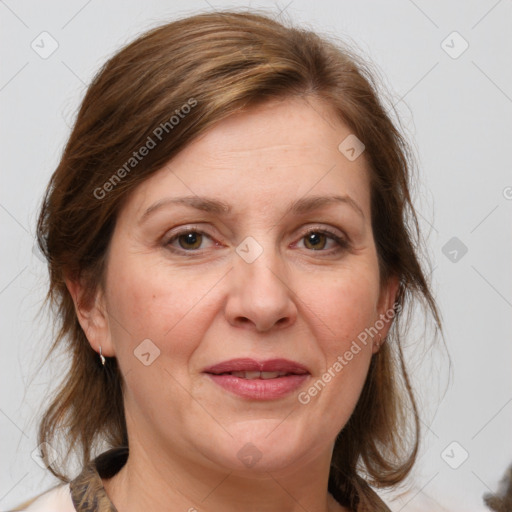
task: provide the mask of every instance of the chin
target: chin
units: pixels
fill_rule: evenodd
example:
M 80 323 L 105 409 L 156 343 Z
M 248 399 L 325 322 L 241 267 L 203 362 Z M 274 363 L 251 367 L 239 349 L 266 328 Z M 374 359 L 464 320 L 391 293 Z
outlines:
M 265 475 L 269 472 L 277 472 L 296 466 L 297 461 L 305 456 L 304 449 L 309 442 L 292 429 L 283 428 L 283 419 L 278 420 L 260 420 L 249 423 L 255 423 L 249 431 L 246 424 L 237 433 L 235 429 L 227 429 L 233 436 L 223 445 L 222 453 L 216 452 L 217 460 L 231 471 L 235 471 L 240 474 Z

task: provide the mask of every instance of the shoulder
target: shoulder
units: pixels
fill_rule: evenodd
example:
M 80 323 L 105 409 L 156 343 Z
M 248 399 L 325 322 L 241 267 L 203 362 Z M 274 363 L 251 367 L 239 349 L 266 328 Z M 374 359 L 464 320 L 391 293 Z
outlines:
M 71 497 L 69 484 L 61 484 L 30 500 L 13 509 L 12 512 L 18 511 L 37 512 L 75 512 L 75 508 L 72 501 Z

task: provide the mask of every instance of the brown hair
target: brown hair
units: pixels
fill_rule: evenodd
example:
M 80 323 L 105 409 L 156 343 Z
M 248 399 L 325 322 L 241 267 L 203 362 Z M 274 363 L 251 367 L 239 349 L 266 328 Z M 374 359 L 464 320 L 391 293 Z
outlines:
M 380 101 L 377 85 L 368 66 L 346 47 L 307 30 L 284 25 L 261 13 L 227 11 L 195 15 L 155 28 L 128 45 L 106 63 L 89 86 L 62 158 L 49 184 L 38 221 L 38 242 L 48 261 L 50 278 L 48 300 L 58 319 L 58 329 L 52 350 L 64 343 L 72 356 L 68 372 L 40 423 L 39 442 L 55 443 L 62 435 L 68 456 L 77 450 L 85 464 L 101 441 L 112 447 L 128 444 L 123 405 L 122 377 L 115 359 L 109 357 L 103 370 L 78 321 L 64 278 L 81 279 L 87 286 L 89 301 L 102 282 L 106 253 L 121 204 L 133 190 L 203 132 L 236 111 L 273 99 L 311 95 L 324 100 L 364 144 L 371 179 L 371 214 L 382 280 L 398 275 L 400 282 L 395 318 L 387 341 L 372 359 L 367 379 L 356 409 L 336 440 L 329 479 L 329 490 L 339 502 L 356 510 L 379 510 L 377 498 L 369 486 L 394 486 L 406 477 L 415 461 L 419 440 L 419 422 L 417 408 L 402 354 L 403 312 L 417 300 L 433 315 L 436 326 L 441 327 L 440 317 L 415 248 L 421 239 L 410 195 L 411 152 Z M 141 160 L 126 166 L 133 153 L 153 139 L 159 126 L 161 139 Z M 63 481 L 68 481 L 62 468 L 54 462 L 48 468 Z

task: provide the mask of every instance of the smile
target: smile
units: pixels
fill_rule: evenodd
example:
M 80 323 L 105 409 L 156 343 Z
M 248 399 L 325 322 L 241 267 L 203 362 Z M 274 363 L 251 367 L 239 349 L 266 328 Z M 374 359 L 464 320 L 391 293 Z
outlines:
M 217 385 L 227 391 L 243 398 L 255 400 L 273 400 L 281 398 L 297 390 L 311 374 L 303 364 L 284 359 L 276 359 L 260 362 L 250 359 L 232 359 L 205 369 L 204 373 Z

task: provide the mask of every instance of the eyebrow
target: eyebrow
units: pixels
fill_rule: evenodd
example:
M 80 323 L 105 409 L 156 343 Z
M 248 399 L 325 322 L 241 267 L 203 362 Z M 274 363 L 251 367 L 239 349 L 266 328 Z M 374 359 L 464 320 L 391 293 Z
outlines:
M 220 216 L 228 216 L 232 211 L 232 207 L 225 202 L 210 198 L 197 196 L 187 196 L 175 198 L 166 198 L 158 201 L 145 210 L 139 221 L 139 224 L 145 221 L 150 215 L 164 207 L 178 204 L 206 212 L 216 214 Z M 336 204 L 344 204 L 349 206 L 355 211 L 365 220 L 364 213 L 360 206 L 348 195 L 337 195 L 319 196 L 317 195 L 304 197 L 291 203 L 286 210 L 286 213 L 299 214 L 303 214 Z

